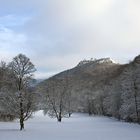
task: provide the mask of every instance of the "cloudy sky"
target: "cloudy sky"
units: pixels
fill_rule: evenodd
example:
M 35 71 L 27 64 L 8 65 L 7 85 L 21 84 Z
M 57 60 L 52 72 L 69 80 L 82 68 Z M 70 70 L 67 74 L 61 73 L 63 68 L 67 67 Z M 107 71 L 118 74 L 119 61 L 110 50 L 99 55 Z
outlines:
M 126 63 L 134 57 L 140 53 L 140 0 L 21 0 L 0 0 L 0 60 L 4 60 L 8 62 L 15 56 L 19 53 L 22 53 L 27 55 L 35 65 L 38 71 L 36 73 L 36 78 L 44 78 L 56 73 L 75 66 L 80 60 L 93 58 L 97 58 L 110 57 L 116 61 L 122 63 Z

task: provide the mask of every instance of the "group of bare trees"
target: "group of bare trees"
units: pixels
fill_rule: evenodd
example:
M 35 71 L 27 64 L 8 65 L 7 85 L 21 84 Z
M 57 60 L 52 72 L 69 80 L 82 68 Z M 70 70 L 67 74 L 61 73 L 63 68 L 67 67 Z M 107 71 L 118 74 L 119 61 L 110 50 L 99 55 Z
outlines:
M 139 64 L 132 62 L 130 68 L 125 71 L 124 78 L 122 83 L 123 91 L 121 98 L 122 99 L 122 103 L 121 110 L 120 108 L 121 113 L 120 113 L 122 118 L 128 120 L 128 121 L 132 121 L 139 122 L 140 124 L 140 74 L 139 70 L 140 68 Z
M 58 122 L 61 122 L 63 117 L 70 117 L 73 112 L 72 103 L 72 98 L 71 93 L 72 87 L 70 87 L 69 79 L 66 74 L 66 77 L 60 78 L 50 78 L 47 83 L 38 89 L 38 92 L 41 92 L 43 95 L 43 107 L 44 113 L 49 115 L 49 116 L 53 118 L 57 118 Z
M 72 106 L 71 90 L 68 78 L 52 79 L 49 80 L 49 83 L 39 90 L 32 87 L 31 85 L 33 78 L 33 74 L 36 70 L 34 65 L 32 63 L 29 58 L 22 54 L 17 55 L 19 56 L 14 57 L 12 61 L 10 63 L 6 64 L 5 62 L 1 62 L 0 69 L 0 117 L 1 119 L 6 118 L 9 120 L 19 119 L 20 125 L 20 130 L 24 130 L 24 121 L 31 117 L 32 113 L 37 110 L 39 105 L 43 103 L 43 108 L 42 107 L 39 109 L 43 109 L 45 113 L 46 113 L 51 117 L 56 117 L 59 122 L 61 122 L 63 117 L 70 117 L 73 111 Z M 44 96 L 42 100 L 39 96 L 38 95 Z
M 134 62 L 129 63 L 131 64 L 125 66 L 123 72 L 118 76 L 107 83 L 106 82 L 103 86 L 102 84 L 97 90 L 94 86 L 91 90 L 90 88 L 90 94 L 85 94 L 88 95 L 88 98 L 86 98 L 87 104 L 87 112 L 89 112 L 89 114 L 96 114 L 101 115 L 112 116 L 116 118 L 131 122 L 136 122 L 140 123 L 140 70 L 140 65 Z
M 32 112 L 36 110 L 36 97 L 33 89 L 31 86 L 31 82 L 33 78 L 32 76 L 36 69 L 32 63 L 29 58 L 22 54 L 17 55 L 19 56 L 14 57 L 12 61 L 8 64 L 4 63 L 6 62 L 1 62 L 0 69 L 0 112 L 1 116 L 6 115 L 5 117 L 11 116 L 9 117 L 12 119 L 19 119 L 20 125 L 20 130 L 24 129 L 24 121 L 28 119 L 32 114 Z

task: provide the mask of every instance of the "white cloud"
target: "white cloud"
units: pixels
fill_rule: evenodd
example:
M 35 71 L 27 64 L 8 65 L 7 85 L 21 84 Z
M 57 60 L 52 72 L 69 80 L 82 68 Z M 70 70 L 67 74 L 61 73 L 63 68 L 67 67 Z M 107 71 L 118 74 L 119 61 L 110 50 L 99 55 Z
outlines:
M 4 25 L 6 27 L 21 26 L 25 24 L 29 19 L 30 21 L 30 17 L 28 16 L 29 17 L 25 16 L 26 17 L 22 16 L 23 17 L 13 15 L 9 14 L 11 15 L 5 15 L 0 17 L 0 25 L 3 26 Z
M 7 40 L 6 41 L 11 47 L 18 48 L 17 46 L 25 46 L 24 49 L 21 47 L 23 52 L 27 53 L 31 58 L 37 67 L 39 69 L 45 69 L 48 74 L 57 71 L 72 67 L 82 59 L 91 57 L 95 58 L 106 57 L 111 57 L 117 61 L 122 62 L 127 62 L 139 53 L 140 53 L 140 42 L 139 38 L 140 34 L 140 19 L 139 15 L 140 11 L 140 2 L 137 0 L 71 0 L 36 0 L 22 1 L 14 0 L 12 5 L 10 0 L 4 0 L 8 2 L 5 2 L 2 0 L 3 4 L 8 5 L 9 9 L 16 14 L 21 13 L 21 16 L 24 16 L 23 12 L 28 12 L 30 8 L 32 9 L 35 14 L 29 19 L 20 25 L 22 29 L 22 32 L 16 32 L 14 28 L 12 31 L 8 31 L 8 35 L 3 35 L 6 33 L 2 33 L 3 38 L 5 36 Z M 40 70 L 40 76 L 44 73 Z M 11 10 L 15 8 L 15 11 Z M 11 50 L 8 47 L 7 50 Z M 25 11 L 24 8 L 28 9 Z
M 17 55 L 17 53 L 24 51 L 24 45 L 26 44 L 26 40 L 27 40 L 25 35 L 24 34 L 20 34 L 15 32 L 12 30 L 5 27 L 0 27 L 0 59 L 7 61 L 8 61 L 15 55 Z

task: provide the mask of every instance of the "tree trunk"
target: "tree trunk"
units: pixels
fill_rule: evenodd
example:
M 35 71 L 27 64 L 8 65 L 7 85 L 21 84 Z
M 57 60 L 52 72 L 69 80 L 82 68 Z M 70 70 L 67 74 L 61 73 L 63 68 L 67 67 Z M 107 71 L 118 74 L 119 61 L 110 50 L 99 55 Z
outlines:
M 61 122 L 62 121 L 62 117 L 60 112 L 58 119 L 58 122 Z
M 58 118 L 58 122 L 61 122 L 63 120 L 60 118 Z
M 22 131 L 24 128 L 24 119 L 22 118 L 20 118 L 20 130 Z
M 69 115 L 70 118 L 71 116 L 73 114 L 69 112 L 68 116 Z
M 24 128 L 24 116 L 23 105 L 22 96 L 20 92 L 20 130 L 23 130 Z

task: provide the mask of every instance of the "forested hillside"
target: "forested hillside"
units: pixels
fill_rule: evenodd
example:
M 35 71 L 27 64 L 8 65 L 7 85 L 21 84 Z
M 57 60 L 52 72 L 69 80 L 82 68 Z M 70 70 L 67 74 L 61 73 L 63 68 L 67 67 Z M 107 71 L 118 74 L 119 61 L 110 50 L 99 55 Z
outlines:
M 133 61 L 128 64 L 122 64 L 114 63 L 110 58 L 106 58 L 97 60 L 88 60 L 90 61 L 85 60 L 80 62 L 77 66 L 72 69 L 64 71 L 40 83 L 37 87 L 37 92 L 41 93 L 42 101 L 42 106 L 46 112 L 49 112 L 51 116 L 57 117 L 58 119 L 69 114 L 69 115 L 73 112 L 88 112 L 90 115 L 93 114 L 111 116 L 127 121 L 140 122 L 140 56 L 137 56 Z

